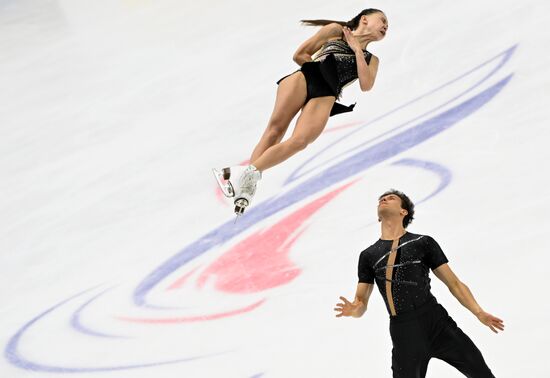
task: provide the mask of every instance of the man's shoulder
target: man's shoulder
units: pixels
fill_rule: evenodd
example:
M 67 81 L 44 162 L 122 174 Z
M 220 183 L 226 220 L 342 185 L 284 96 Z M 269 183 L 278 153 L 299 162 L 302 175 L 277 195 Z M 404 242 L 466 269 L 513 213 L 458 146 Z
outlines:
M 408 244 L 412 242 L 416 245 L 420 245 L 426 248 L 431 250 L 440 248 L 438 243 L 432 236 L 425 234 L 419 234 L 407 232 L 407 239 L 402 239 L 402 244 Z
M 426 235 L 417 233 L 413 233 L 409 231 L 406 232 L 406 237 L 409 238 L 415 238 L 428 236 Z
M 363 250 L 362 250 L 360 254 L 363 255 L 368 255 L 379 250 L 381 246 L 382 242 L 380 239 L 378 240 Z
M 407 236 L 407 240 L 423 239 L 426 240 L 433 240 L 433 237 L 429 235 L 426 234 L 412 233 L 408 231 L 407 230 L 406 238 Z

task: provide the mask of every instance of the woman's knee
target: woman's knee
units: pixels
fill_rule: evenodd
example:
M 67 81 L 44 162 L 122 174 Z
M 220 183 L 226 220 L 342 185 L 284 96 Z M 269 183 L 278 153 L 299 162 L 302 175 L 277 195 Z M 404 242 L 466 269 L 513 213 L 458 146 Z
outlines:
M 288 128 L 289 124 L 288 123 L 280 122 L 269 122 L 266 132 L 267 139 L 274 142 L 275 141 L 281 140 L 285 133 Z
M 308 146 L 309 142 L 308 138 L 301 136 L 293 136 L 288 140 L 294 150 L 297 151 L 303 150 Z

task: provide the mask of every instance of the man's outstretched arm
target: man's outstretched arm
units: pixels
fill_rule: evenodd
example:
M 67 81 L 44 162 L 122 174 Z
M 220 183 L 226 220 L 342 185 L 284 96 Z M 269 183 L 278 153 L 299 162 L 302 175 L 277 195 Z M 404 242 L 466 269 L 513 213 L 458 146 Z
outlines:
M 338 312 L 337 317 L 348 316 L 352 316 L 357 318 L 362 316 L 365 312 L 367 308 L 369 298 L 373 290 L 374 284 L 358 282 L 355 298 L 353 302 L 348 301 L 344 296 L 339 297 L 343 302 L 336 304 L 334 310 Z
M 497 329 L 504 331 L 504 325 L 502 320 L 484 311 L 476 301 L 467 285 L 461 282 L 448 265 L 449 264 L 445 263 L 436 268 L 433 272 L 448 288 L 461 304 L 473 313 L 481 322 L 489 327 L 493 332 L 498 333 Z

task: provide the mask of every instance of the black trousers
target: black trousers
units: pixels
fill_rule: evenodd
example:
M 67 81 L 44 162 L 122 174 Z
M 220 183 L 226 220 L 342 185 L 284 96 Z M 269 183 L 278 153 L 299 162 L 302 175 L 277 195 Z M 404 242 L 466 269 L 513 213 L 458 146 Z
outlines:
M 421 378 L 425 377 L 429 360 L 433 357 L 444 361 L 455 367 L 467 377 L 476 378 L 495 378 L 485 362 L 481 353 L 472 341 L 457 325 L 440 304 L 433 300 L 412 312 L 390 317 L 390 332 L 393 344 L 392 355 L 393 378 Z

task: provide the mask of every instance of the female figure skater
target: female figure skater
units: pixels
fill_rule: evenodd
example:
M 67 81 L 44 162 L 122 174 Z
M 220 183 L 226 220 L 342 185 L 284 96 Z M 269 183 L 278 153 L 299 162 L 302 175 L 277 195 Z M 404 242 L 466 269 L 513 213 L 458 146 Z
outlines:
M 300 45 L 292 58 L 301 68 L 277 81 L 278 87 L 274 109 L 265 131 L 253 152 L 248 167 L 232 167 L 213 171 L 225 195 L 234 198 L 235 212 L 239 216 L 250 203 L 263 171 L 284 161 L 311 143 L 321 134 L 330 116 L 344 112 L 352 111 L 354 105 L 345 106 L 336 102 L 343 88 L 358 79 L 362 92 L 372 89 L 376 76 L 379 62 L 378 58 L 366 50 L 368 43 L 384 39 L 388 28 L 388 22 L 384 12 L 371 8 L 362 11 L 348 22 L 325 20 L 302 20 L 303 25 L 322 26 L 316 34 Z M 281 141 L 291 121 L 300 110 L 292 136 L 283 142 Z

